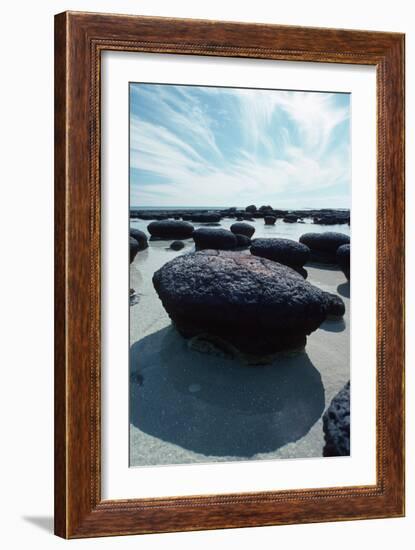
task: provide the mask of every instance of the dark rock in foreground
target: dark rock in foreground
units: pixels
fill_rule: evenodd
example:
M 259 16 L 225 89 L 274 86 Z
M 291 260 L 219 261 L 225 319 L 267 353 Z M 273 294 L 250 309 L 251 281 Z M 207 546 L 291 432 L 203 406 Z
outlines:
M 139 250 L 143 250 L 147 248 L 148 246 L 148 242 L 147 235 L 142 231 L 138 229 L 134 228 L 130 228 L 129 232 L 130 236 L 131 237 L 132 237 L 137 241 L 139 246 Z
M 266 258 L 294 268 L 302 267 L 309 259 L 310 255 L 310 250 L 306 245 L 289 239 L 271 238 L 270 239 L 264 238 L 262 239 L 255 239 L 253 242 L 250 250 L 253 255 Z
M 173 241 L 170 246 L 171 249 L 177 251 L 183 249 L 185 245 L 182 241 L 176 241 L 178 240 L 174 241 Z
M 196 246 L 200 250 L 212 248 L 210 249 L 229 250 L 234 249 L 237 245 L 237 237 L 232 232 L 225 229 L 203 228 L 196 229 L 193 234 L 193 238 Z
M 244 353 L 261 354 L 301 348 L 306 344 L 306 336 L 317 329 L 327 316 L 327 301 L 324 292 L 307 282 L 292 269 L 267 259 L 241 253 L 206 250 L 177 257 L 154 273 L 153 284 L 167 312 L 181 334 L 186 338 L 205 334 L 225 341 Z
M 270 215 L 265 215 L 264 217 L 265 225 L 274 225 L 276 222 L 277 217 Z
M 337 262 L 347 279 L 350 280 L 350 244 L 345 244 L 340 246 L 339 246 L 336 252 L 336 256 Z
M 140 249 L 139 242 L 138 244 L 137 240 L 130 236 L 129 239 L 129 253 L 130 263 L 132 263 L 135 257 Z
M 336 294 L 326 292 L 327 306 L 327 313 L 328 317 L 336 318 L 343 317 L 345 313 L 345 305 L 341 297 Z
M 251 239 L 245 235 L 237 234 L 236 233 L 237 244 L 237 248 L 245 249 L 250 247 L 251 245 Z
M 336 256 L 336 252 L 339 246 L 350 243 L 350 236 L 341 233 L 331 232 L 326 232 L 322 233 L 307 233 L 301 236 L 299 241 L 309 247 L 311 251 L 311 260 L 326 263 L 337 263 Z
M 348 382 L 344 388 L 335 396 L 327 410 L 323 416 L 323 427 L 325 438 L 325 444 L 322 455 L 328 457 L 333 456 L 350 456 L 350 382 Z
M 235 234 L 236 235 L 244 235 L 250 238 L 251 238 L 255 231 L 255 228 L 249 224 L 241 222 L 232 224 L 230 228 L 231 232 Z
M 161 239 L 176 239 L 189 238 L 193 235 L 194 227 L 189 223 L 184 221 L 170 220 L 165 220 L 161 221 L 156 221 L 149 224 L 147 228 L 152 237 L 155 237 Z

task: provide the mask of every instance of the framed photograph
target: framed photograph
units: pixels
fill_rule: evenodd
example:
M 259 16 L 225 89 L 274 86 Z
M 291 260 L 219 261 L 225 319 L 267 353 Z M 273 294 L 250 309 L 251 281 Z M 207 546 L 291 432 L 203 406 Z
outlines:
M 393 517 L 404 516 L 404 34 L 70 12 L 55 17 L 55 533 L 70 538 Z

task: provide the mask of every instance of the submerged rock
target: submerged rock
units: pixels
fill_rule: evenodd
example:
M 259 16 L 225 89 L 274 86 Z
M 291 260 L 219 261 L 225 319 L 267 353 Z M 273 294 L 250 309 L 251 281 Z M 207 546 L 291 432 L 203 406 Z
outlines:
M 229 250 L 234 249 L 237 245 L 237 237 L 232 232 L 225 229 L 203 228 L 196 229 L 193 234 L 193 238 L 196 246 L 199 250 L 205 249 L 212 249 Z
M 212 250 L 206 250 L 177 257 L 154 273 L 153 284 L 168 314 L 180 333 L 187 338 L 203 334 L 221 339 L 245 353 L 262 354 L 302 348 L 306 343 L 306 336 L 316 330 L 327 317 L 327 300 L 324 292 L 307 282 L 297 273 L 288 267 L 267 259 L 241 253 Z
M 323 456 L 350 456 L 350 382 L 348 382 L 344 388 L 335 396 L 330 405 L 323 416 L 323 427 L 325 439 L 325 445 L 323 451 Z
M 138 229 L 134 228 L 130 228 L 129 232 L 130 236 L 131 237 L 132 237 L 137 241 L 139 246 L 139 250 L 143 250 L 147 248 L 148 246 L 148 242 L 147 235 L 142 231 Z
M 301 236 L 299 240 L 310 248 L 311 252 L 311 260 L 326 263 L 336 263 L 336 252 L 339 246 L 350 243 L 350 237 L 342 233 L 330 232 L 325 232 L 323 233 L 307 233 Z
M 172 239 L 189 238 L 192 236 L 194 229 L 193 225 L 189 223 L 184 221 L 172 220 L 163 220 L 161 221 L 155 221 L 149 224 L 147 228 L 152 237 L 155 237 L 161 239 Z
M 298 219 L 298 216 L 292 214 L 288 214 L 283 218 L 283 222 L 288 223 L 296 223 Z
M 255 231 L 255 229 L 252 225 L 245 223 L 242 222 L 238 223 L 239 222 L 232 224 L 230 228 L 231 232 L 237 235 L 244 235 L 250 238 L 251 238 Z
M 176 251 L 180 250 L 184 248 L 185 244 L 181 241 L 176 240 L 171 243 L 170 246 L 171 249 Z
M 350 280 L 350 244 L 345 244 L 338 247 L 336 252 L 336 256 L 337 262 L 347 279 Z
M 292 267 L 296 269 L 301 267 L 309 260 L 310 254 L 309 248 L 303 244 L 289 239 L 271 238 L 270 239 L 265 238 L 261 239 L 255 239 L 253 242 L 250 250 L 253 255 L 266 258 Z

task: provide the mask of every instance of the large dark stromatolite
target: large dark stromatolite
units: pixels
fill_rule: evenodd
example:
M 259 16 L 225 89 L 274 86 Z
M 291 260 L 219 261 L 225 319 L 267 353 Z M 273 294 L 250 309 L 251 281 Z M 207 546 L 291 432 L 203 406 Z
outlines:
M 130 228 L 129 232 L 130 236 L 131 237 L 132 237 L 137 241 L 139 246 L 139 250 L 143 250 L 147 248 L 148 246 L 148 242 L 147 235 L 142 231 L 138 229 L 134 228 Z
M 336 252 L 336 256 L 337 262 L 347 279 L 350 280 L 350 244 L 346 244 L 338 247 Z
M 348 382 L 344 388 L 335 396 L 330 405 L 323 416 L 323 427 L 325 439 L 325 445 L 323 451 L 323 456 L 350 456 L 350 382 Z
M 339 246 L 350 243 L 350 237 L 342 233 L 332 232 L 325 232 L 321 233 L 307 233 L 301 236 L 299 241 L 309 247 L 311 251 L 311 260 L 326 263 L 337 263 L 336 256 L 336 252 Z
M 242 253 L 206 250 L 174 258 L 153 274 L 153 284 L 167 312 L 181 334 L 186 337 L 208 335 L 230 344 L 245 353 L 264 354 L 301 348 L 306 344 L 306 336 L 316 330 L 327 317 L 327 301 L 324 292 L 307 282 L 291 268 L 269 260 Z
M 207 228 L 203 227 L 194 231 L 193 236 L 197 249 L 201 250 L 204 249 L 212 249 L 229 250 L 234 249 L 237 245 L 237 237 L 232 232 L 225 229 L 221 229 Z
M 155 237 L 161 239 L 178 239 L 189 238 L 192 236 L 194 229 L 193 225 L 189 223 L 184 221 L 170 220 L 164 220 L 162 221 L 156 221 L 149 224 L 147 228 L 152 237 Z
M 232 224 L 230 228 L 231 232 L 237 235 L 244 235 L 250 238 L 251 238 L 255 231 L 255 229 L 252 225 L 242 222 L 237 222 L 233 224 Z
M 297 270 L 303 266 L 309 259 L 310 255 L 310 250 L 306 245 L 289 239 L 272 238 L 268 239 L 264 238 L 262 239 L 254 239 L 250 250 L 253 255 L 266 258 L 289 266 Z

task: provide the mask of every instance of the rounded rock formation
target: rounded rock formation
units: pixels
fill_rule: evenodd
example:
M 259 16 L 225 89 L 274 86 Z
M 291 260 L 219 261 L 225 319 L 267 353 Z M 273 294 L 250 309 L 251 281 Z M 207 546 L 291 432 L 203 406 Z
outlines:
M 350 280 L 350 244 L 345 244 L 338 247 L 336 252 L 336 256 L 337 262 L 347 279 Z
M 330 232 L 324 232 L 322 233 L 307 233 L 302 235 L 299 240 L 310 248 L 311 252 L 311 260 L 324 263 L 336 263 L 336 252 L 339 246 L 350 243 L 350 237 L 342 233 Z
M 253 213 L 257 211 L 257 207 L 254 205 L 250 205 L 245 208 L 245 209 L 248 213 L 249 212 Z
M 241 222 L 240 223 L 236 223 L 232 224 L 230 228 L 231 232 L 235 234 L 236 235 L 244 235 L 250 238 L 251 238 L 255 231 L 255 228 L 249 224 Z
M 265 225 L 274 225 L 276 222 L 277 217 L 270 215 L 265 215 L 264 217 Z
M 307 282 L 298 274 L 288 267 L 269 260 L 242 253 L 206 250 L 177 257 L 164 265 L 153 276 L 153 284 L 164 307 L 180 333 L 185 337 L 208 335 L 221 340 L 243 352 L 262 355 L 280 351 L 302 348 L 306 342 L 306 336 L 315 331 L 327 317 L 327 302 L 324 292 Z
M 193 232 L 193 239 L 198 250 L 208 249 L 229 250 L 234 249 L 237 245 L 237 237 L 232 232 L 225 229 L 203 228 L 199 228 Z
M 184 221 L 170 220 L 164 220 L 160 221 L 155 221 L 150 223 L 147 228 L 152 237 L 163 239 L 176 239 L 189 238 L 192 236 L 194 229 L 193 225 L 189 223 Z
M 345 313 L 345 306 L 344 302 L 341 297 L 336 294 L 326 292 L 327 306 L 327 313 L 328 317 L 337 318 L 343 317 Z
M 345 386 L 334 398 L 323 416 L 323 427 L 325 439 L 325 445 L 323 451 L 323 456 L 327 457 L 334 456 L 350 456 L 350 381 Z
M 253 255 L 266 258 L 273 261 L 287 265 L 295 269 L 300 268 L 309 260 L 310 254 L 309 248 L 304 244 L 288 239 L 276 238 L 255 239 L 253 242 L 250 250 Z
M 148 246 L 148 242 L 147 235 L 142 231 L 138 229 L 134 228 L 130 228 L 129 232 L 130 236 L 134 238 L 137 242 L 139 246 L 139 250 L 143 250 L 147 248 Z

